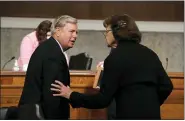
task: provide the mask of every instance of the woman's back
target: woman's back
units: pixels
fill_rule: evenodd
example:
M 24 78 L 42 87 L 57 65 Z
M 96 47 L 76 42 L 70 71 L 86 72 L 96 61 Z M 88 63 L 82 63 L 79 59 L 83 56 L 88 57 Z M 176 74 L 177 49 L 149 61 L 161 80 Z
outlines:
M 136 43 L 130 42 L 123 42 L 113 51 L 108 59 L 113 58 L 118 61 L 116 62 L 118 63 L 114 63 L 119 65 L 119 70 L 114 73 L 119 73 L 120 77 L 116 80 L 114 81 L 118 81 L 119 85 L 119 86 L 115 94 L 117 109 L 117 118 L 120 119 L 160 119 L 160 99 L 158 93 L 160 87 L 159 83 L 160 79 L 159 80 L 160 74 L 160 68 L 162 68 L 160 64 L 160 62 L 157 56 L 153 51 L 142 45 Z

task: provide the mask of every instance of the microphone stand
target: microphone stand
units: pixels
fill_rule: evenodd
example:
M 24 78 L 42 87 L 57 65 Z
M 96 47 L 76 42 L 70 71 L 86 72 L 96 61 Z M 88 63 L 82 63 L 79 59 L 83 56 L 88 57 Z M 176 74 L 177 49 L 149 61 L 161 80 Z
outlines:
M 14 56 L 3 65 L 2 70 L 3 70 L 8 63 L 14 59 L 16 58 Z

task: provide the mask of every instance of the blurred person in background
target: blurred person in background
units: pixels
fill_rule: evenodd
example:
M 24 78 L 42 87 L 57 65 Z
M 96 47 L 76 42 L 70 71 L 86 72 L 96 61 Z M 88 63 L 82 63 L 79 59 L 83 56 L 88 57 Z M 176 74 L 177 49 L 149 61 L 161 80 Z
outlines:
M 51 36 L 50 30 L 52 22 L 48 20 L 44 20 L 46 21 L 42 21 L 34 31 L 26 35 L 23 39 L 20 46 L 20 55 L 18 59 L 18 65 L 20 69 L 21 70 L 22 70 L 26 71 L 27 69 L 28 64 L 31 57 L 36 48 L 44 41 L 49 37 Z

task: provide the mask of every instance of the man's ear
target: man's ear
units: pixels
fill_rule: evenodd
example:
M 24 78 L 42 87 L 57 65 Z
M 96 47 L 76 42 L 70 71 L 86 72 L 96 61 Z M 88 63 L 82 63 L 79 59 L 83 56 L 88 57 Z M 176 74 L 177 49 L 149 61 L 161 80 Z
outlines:
M 57 37 L 58 37 L 61 30 L 58 26 L 55 30 Z

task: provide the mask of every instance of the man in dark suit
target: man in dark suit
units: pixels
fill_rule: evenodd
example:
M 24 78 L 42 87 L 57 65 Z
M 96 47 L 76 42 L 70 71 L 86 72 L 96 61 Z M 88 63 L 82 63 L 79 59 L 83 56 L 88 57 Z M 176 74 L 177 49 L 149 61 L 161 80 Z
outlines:
M 116 104 L 116 119 L 160 119 L 160 107 L 164 102 L 170 94 L 172 92 L 173 86 L 171 81 L 164 69 L 161 62 L 158 57 L 157 54 L 150 49 L 140 44 L 141 38 L 141 34 L 133 18 L 127 15 L 120 16 L 116 15 L 106 18 L 103 25 L 106 27 L 106 39 L 109 46 L 117 40 L 118 45 L 110 55 L 105 59 L 104 64 L 104 73 L 103 75 L 99 93 L 94 95 L 90 95 L 82 94 L 77 92 L 73 92 L 70 88 L 68 88 L 59 81 L 55 81 L 56 84 L 52 84 L 51 90 L 58 92 L 58 94 L 54 94 L 54 96 L 60 96 L 65 97 L 70 100 L 71 105 L 74 107 L 82 107 L 94 109 L 99 108 L 104 108 L 109 105 L 113 98 L 115 98 Z
M 63 52 L 73 47 L 74 44 L 77 37 L 77 21 L 76 19 L 72 17 L 67 15 L 63 15 L 55 19 L 52 26 L 51 31 L 52 37 L 51 37 L 40 45 L 39 46 L 35 51 L 31 57 L 26 75 L 25 82 L 19 105 L 20 106 L 27 104 L 40 104 L 44 114 L 44 118 L 47 119 L 68 119 L 70 115 L 70 111 L 69 102 L 68 100 L 62 97 L 53 97 L 52 94 L 53 94 L 51 90 L 50 89 L 51 84 L 56 79 L 62 82 L 64 85 L 69 86 L 70 84 L 70 76 L 66 59 Z

